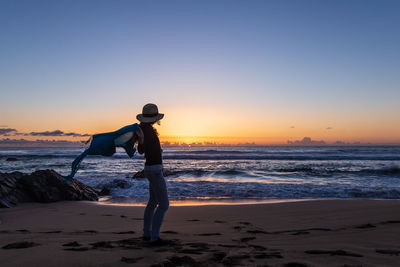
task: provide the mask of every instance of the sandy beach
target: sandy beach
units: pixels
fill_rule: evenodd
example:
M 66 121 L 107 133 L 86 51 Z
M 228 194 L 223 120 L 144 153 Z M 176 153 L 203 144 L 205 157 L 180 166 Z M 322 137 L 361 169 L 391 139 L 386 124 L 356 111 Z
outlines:
M 1 266 L 124 266 L 130 264 L 140 266 L 231 266 L 235 265 L 250 266 L 399 266 L 400 258 L 400 202 L 387 200 L 317 200 L 313 201 L 266 204 L 195 206 L 171 206 L 166 216 L 162 231 L 162 238 L 172 240 L 170 247 L 152 248 L 141 241 L 142 215 L 144 208 L 136 206 L 120 206 L 102 205 L 91 202 L 68 201 L 48 204 L 26 203 L 10 209 L 1 209 L 0 214 L 0 247 Z

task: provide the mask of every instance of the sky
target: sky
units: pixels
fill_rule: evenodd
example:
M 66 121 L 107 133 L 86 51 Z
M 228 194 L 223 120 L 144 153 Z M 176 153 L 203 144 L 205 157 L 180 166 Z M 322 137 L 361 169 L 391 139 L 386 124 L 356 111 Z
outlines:
M 128 124 L 136 123 L 136 114 L 140 113 L 144 104 L 154 102 L 165 116 L 158 128 L 162 141 L 197 142 L 278 144 L 309 137 L 313 140 L 382 143 L 400 143 L 400 15 L 400 1 L 337 0 L 333 1 L 285 0 L 273 1 L 221 0 L 183 1 L 79 1 L 1 0 L 0 5 L 0 134 L 0 138 L 51 139 L 81 140 L 92 134 L 116 130 Z M 56 130 L 63 133 L 51 135 Z

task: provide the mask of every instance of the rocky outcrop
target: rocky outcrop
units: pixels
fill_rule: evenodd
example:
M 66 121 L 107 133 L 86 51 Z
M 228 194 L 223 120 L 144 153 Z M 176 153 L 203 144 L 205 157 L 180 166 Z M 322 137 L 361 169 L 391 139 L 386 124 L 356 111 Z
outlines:
M 126 180 L 120 179 L 116 179 L 112 181 L 105 184 L 101 187 L 101 191 L 100 191 L 99 195 L 103 196 L 105 195 L 109 195 L 111 191 L 112 188 L 128 188 L 130 185 L 128 181 Z
M 0 173 L 0 207 L 11 207 L 20 202 L 53 202 L 65 200 L 84 200 L 97 201 L 98 197 L 97 192 L 92 188 L 74 179 L 73 179 L 66 183 L 62 183 L 64 177 L 53 170 L 40 170 L 29 174 L 24 174 L 19 172 L 7 173 Z
M 15 205 L 19 202 L 25 202 L 31 200 L 24 190 L 23 186 L 18 181 L 25 175 L 20 172 L 13 172 L 11 173 L 0 173 L 0 208 L 7 207 L 11 207 Z

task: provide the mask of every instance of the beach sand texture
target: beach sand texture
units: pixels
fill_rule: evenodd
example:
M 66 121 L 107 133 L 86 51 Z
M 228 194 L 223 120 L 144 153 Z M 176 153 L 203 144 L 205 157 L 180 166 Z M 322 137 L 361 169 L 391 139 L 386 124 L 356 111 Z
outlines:
M 301 202 L 247 205 L 183 206 L 172 206 L 167 213 L 162 229 L 162 238 L 172 240 L 170 247 L 151 248 L 141 241 L 142 218 L 144 207 L 130 206 L 113 206 L 87 202 L 74 202 L 70 201 L 46 204 L 31 203 L 21 204 L 14 208 L 0 210 L 0 252 L 1 266 L 162 266 L 350 266 L 400 266 L 400 202 L 388 200 L 317 200 Z

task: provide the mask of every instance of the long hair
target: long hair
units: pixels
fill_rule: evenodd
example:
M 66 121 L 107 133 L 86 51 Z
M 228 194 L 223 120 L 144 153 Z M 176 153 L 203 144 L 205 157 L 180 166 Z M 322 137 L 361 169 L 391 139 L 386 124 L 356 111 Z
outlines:
M 155 122 L 156 123 L 159 125 L 160 125 L 160 121 L 158 119 L 158 121 L 150 123 L 147 123 L 141 122 L 140 125 L 147 125 L 151 126 L 153 130 L 154 130 L 157 136 L 159 136 L 159 134 L 157 130 L 154 126 Z

